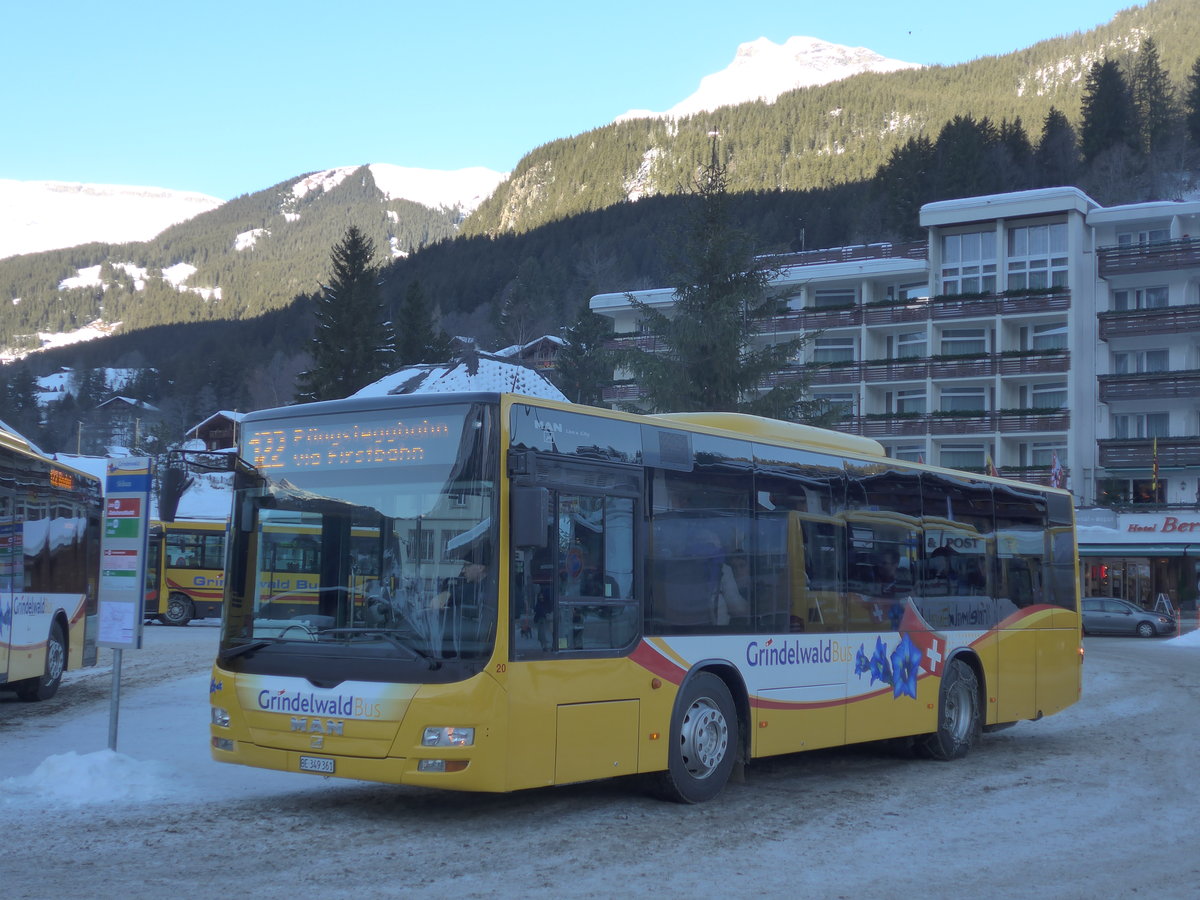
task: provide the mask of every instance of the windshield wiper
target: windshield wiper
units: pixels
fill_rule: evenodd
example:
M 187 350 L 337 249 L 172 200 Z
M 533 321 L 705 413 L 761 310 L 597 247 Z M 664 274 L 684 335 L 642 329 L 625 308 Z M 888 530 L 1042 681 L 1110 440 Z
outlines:
M 277 643 L 280 639 L 276 638 L 255 640 L 235 647 L 223 649 L 218 653 L 218 660 L 229 660 L 244 655 L 249 655 L 274 643 Z
M 397 648 L 409 652 L 416 659 L 423 659 L 428 663 L 430 669 L 437 669 L 441 667 L 441 660 L 435 658 L 418 647 L 403 641 L 393 632 L 387 629 L 375 627 L 342 627 L 338 628 L 328 628 L 319 630 L 317 635 L 342 634 L 376 635 L 387 641 Z

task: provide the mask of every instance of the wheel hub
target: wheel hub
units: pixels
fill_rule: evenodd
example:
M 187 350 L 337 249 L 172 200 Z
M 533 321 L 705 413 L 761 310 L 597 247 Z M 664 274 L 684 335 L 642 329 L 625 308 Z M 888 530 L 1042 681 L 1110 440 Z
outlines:
M 729 729 L 724 716 L 714 702 L 707 698 L 698 698 L 687 711 L 681 730 L 681 755 L 688 772 L 697 779 L 708 777 L 719 765 L 728 751 Z

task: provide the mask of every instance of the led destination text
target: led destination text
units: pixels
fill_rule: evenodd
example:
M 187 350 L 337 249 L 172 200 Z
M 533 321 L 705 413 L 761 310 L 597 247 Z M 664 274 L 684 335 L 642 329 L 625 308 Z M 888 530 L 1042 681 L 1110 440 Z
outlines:
M 256 432 L 247 442 L 255 466 L 261 469 L 331 467 L 422 462 L 456 434 L 445 422 L 424 419 L 415 424 L 406 424 L 402 421 L 374 426 L 357 425 L 335 428 L 307 427 Z

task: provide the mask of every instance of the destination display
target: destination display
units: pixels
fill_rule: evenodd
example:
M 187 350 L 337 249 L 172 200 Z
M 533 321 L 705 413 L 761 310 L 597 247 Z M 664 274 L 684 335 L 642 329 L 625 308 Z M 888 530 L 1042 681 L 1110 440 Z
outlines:
M 260 470 L 362 467 L 442 462 L 456 457 L 462 426 L 462 415 L 421 416 L 376 422 L 345 422 L 334 425 L 277 426 L 249 432 L 245 445 L 252 464 Z

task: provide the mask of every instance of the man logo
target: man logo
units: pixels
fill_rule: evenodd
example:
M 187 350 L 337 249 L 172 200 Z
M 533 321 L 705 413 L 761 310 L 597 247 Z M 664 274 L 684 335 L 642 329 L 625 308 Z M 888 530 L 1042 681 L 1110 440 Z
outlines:
M 344 735 L 344 722 L 339 720 L 299 717 L 292 716 L 290 720 L 290 730 L 294 732 L 300 732 L 312 734 L 333 735 Z

